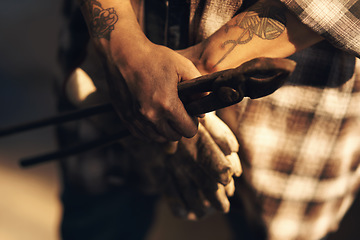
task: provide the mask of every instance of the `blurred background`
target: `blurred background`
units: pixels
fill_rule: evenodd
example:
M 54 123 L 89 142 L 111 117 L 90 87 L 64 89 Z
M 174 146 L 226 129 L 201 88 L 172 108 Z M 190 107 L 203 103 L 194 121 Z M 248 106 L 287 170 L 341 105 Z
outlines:
M 58 71 L 55 58 L 58 33 L 60 25 L 60 1 L 30 0 L 19 0 L 15 1 L 5 0 L 2 4 L 2 9 L 0 16 L 0 127 L 6 126 L 51 115 L 55 112 L 53 90 L 53 82 Z M 30 239 L 47 240 L 58 239 L 57 227 L 61 210 L 58 200 L 59 190 L 59 180 L 56 165 L 52 163 L 26 170 L 22 169 L 18 166 L 18 159 L 44 151 L 55 149 L 55 143 L 52 128 L 47 128 L 12 136 L 0 140 L 0 240 L 21 240 Z
M 61 25 L 61 0 L 19 0 L 15 1 L 3 0 L 0 16 L 0 128 L 11 125 L 50 116 L 55 113 L 55 103 L 53 85 L 55 80 L 59 75 L 56 59 L 57 42 L 59 30 Z M 52 240 L 59 239 L 58 228 L 61 211 L 59 196 L 61 189 L 60 180 L 56 163 L 49 163 L 28 169 L 21 169 L 18 165 L 18 160 L 24 157 L 56 149 L 56 144 L 53 129 L 50 127 L 28 132 L 0 139 L 0 240 Z M 153 240 L 168 239 L 231 239 L 231 234 L 222 215 L 209 218 L 199 223 L 189 223 L 173 218 L 167 210 L 166 206 L 159 203 L 158 214 L 148 238 Z M 340 231 L 330 239 L 358 239 L 356 235 L 360 233 L 357 227 L 360 219 L 360 205 L 358 201 L 344 221 Z

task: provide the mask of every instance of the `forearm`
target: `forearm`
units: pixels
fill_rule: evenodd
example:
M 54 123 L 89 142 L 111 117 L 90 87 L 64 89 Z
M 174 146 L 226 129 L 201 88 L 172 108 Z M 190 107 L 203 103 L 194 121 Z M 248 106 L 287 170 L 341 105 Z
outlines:
M 122 0 L 118 1 L 110 0 L 80 0 L 81 9 L 88 26 L 89 32 L 95 45 L 109 58 L 108 60 L 115 62 L 119 65 L 125 65 L 125 59 L 130 56 L 134 55 L 137 51 L 142 51 L 141 47 L 145 47 L 151 43 L 146 37 L 141 28 L 138 22 L 132 5 L 130 0 Z
M 197 126 L 195 119 L 188 115 L 177 93 L 177 86 L 179 81 L 187 80 L 200 76 L 199 72 L 190 60 L 170 49 L 153 43 L 145 36 L 137 20 L 131 0 L 83 0 L 82 5 L 82 10 L 88 24 L 89 30 L 93 40 L 107 59 L 106 65 L 108 72 L 107 80 L 110 98 L 121 119 L 129 128 L 132 133 L 140 137 L 149 138 L 156 141 L 179 140 L 182 136 L 191 137 L 196 134 Z
M 258 57 L 266 57 L 281 58 L 289 56 L 294 53 L 311 45 L 322 40 L 322 38 L 300 22 L 290 11 L 277 0 L 261 0 L 245 11 L 238 14 L 231 20 L 206 40 L 193 47 L 188 50 L 184 51 L 184 55 L 188 57 L 192 60 L 202 73 L 207 73 L 235 67 L 251 59 Z

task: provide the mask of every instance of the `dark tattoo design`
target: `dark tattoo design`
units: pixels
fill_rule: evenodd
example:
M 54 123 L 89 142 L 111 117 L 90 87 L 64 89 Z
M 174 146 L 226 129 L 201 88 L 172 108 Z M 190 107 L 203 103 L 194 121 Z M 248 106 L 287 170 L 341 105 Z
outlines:
M 86 1 L 83 1 L 81 5 L 86 4 L 89 12 L 89 27 L 92 37 L 97 38 L 104 38 L 108 40 L 110 40 L 110 33 L 114 30 L 114 26 L 115 24 L 118 20 L 118 16 L 114 8 L 110 8 L 104 9 L 98 1 L 94 0 L 90 0 Z
M 251 7 L 247 13 L 241 17 L 238 17 L 233 25 L 226 25 L 225 30 L 226 34 L 231 28 L 240 28 L 244 30 L 239 37 L 235 40 L 228 40 L 224 42 L 221 46 L 223 48 L 229 44 L 232 45 L 231 46 L 221 59 L 213 66 L 215 67 L 225 59 L 234 49 L 238 45 L 247 43 L 253 39 L 254 35 L 266 40 L 270 40 L 274 39 L 278 37 L 282 34 L 285 29 L 286 23 L 286 18 L 284 8 L 274 6 L 270 6 L 260 3 L 255 6 Z

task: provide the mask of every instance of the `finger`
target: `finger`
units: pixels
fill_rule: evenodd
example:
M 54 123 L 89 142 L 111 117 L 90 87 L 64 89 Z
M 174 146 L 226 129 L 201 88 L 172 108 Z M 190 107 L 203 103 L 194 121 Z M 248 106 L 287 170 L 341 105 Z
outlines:
M 202 119 L 202 123 L 203 125 L 211 135 L 215 142 L 220 148 L 224 153 L 225 155 L 229 155 L 233 152 L 238 152 L 239 148 L 239 145 L 237 140 L 235 136 L 228 126 L 219 118 L 216 116 L 214 112 L 213 113 L 209 113 Z
M 226 157 L 231 163 L 233 168 L 234 174 L 237 178 L 238 177 L 242 174 L 242 168 L 240 160 L 238 153 L 234 152 L 230 153 L 232 154 L 226 156 Z
M 182 135 L 179 134 L 172 126 L 171 122 L 165 121 L 167 120 L 161 120 L 163 121 L 159 121 L 156 125 L 156 128 L 159 134 L 163 136 L 169 141 L 178 141 L 181 139 Z
M 201 192 L 206 213 L 209 213 L 211 210 L 211 206 L 218 210 L 223 212 L 227 212 L 229 208 L 229 202 L 227 198 L 227 194 L 231 195 L 235 190 L 234 180 L 231 178 L 230 184 L 227 184 L 225 188 L 222 184 L 218 183 L 206 172 L 199 165 L 192 161 L 192 162 L 187 163 L 186 169 L 188 169 L 188 172 L 191 173 L 189 176 L 198 187 Z M 183 158 L 183 161 L 179 162 L 174 162 L 177 166 L 181 166 L 185 162 Z M 181 168 L 185 169 L 184 167 Z
M 229 212 L 230 208 L 230 203 L 227 196 L 226 195 L 226 191 L 224 186 L 220 184 L 218 184 L 218 190 L 216 192 L 216 198 L 219 202 L 221 207 L 219 210 L 225 213 Z
M 180 140 L 182 136 L 191 137 L 195 135 L 197 131 L 197 119 L 190 117 L 187 113 L 181 101 L 178 96 L 166 97 L 164 95 L 163 99 L 158 100 L 160 106 L 152 106 L 148 101 L 140 110 L 136 119 L 139 119 L 143 126 L 147 125 L 152 127 L 158 134 L 170 141 L 176 141 Z M 172 91 L 176 93 L 176 90 Z
M 202 192 L 207 192 L 212 193 L 216 192 L 218 188 L 217 185 L 217 181 L 210 175 L 198 164 L 193 160 L 192 159 L 188 161 L 188 159 L 184 158 L 183 158 L 179 160 L 181 161 L 176 162 L 176 166 L 183 168 L 187 173 L 188 177 L 192 179 L 192 180 L 196 185 Z M 203 205 L 207 205 L 206 201 Z
M 198 135 L 199 137 L 197 144 L 198 150 L 197 162 L 216 180 L 224 185 L 228 184 L 231 180 L 233 173 L 232 164 L 225 156 L 218 146 L 211 137 L 204 127 L 200 123 Z
M 210 202 L 213 207 L 219 211 L 223 211 L 227 210 L 227 206 L 228 202 L 225 191 L 223 186 L 219 191 L 219 187 L 216 178 L 211 175 L 204 167 L 204 165 L 198 163 L 196 159 L 196 155 L 197 147 L 194 143 L 194 139 L 183 139 L 179 142 L 178 151 L 178 156 L 182 152 L 181 158 L 175 158 L 174 156 L 175 161 L 172 161 L 172 165 L 177 169 L 183 169 L 187 173 L 185 181 L 191 178 L 191 182 L 195 183 L 198 188 L 201 192 L 201 196 L 205 199 L 201 202 L 205 209 L 206 213 L 210 210 L 208 202 Z M 198 135 L 196 135 L 195 140 L 196 142 L 197 140 Z M 223 155 L 220 149 L 217 150 Z M 221 195 L 221 190 L 225 195 Z M 231 177 L 229 181 L 231 181 Z M 208 201 L 204 200 L 207 199 Z
M 217 183 L 217 189 L 214 191 L 205 191 L 203 192 L 205 197 L 210 203 L 212 207 L 221 212 L 228 212 L 230 208 L 230 203 L 226 194 L 226 192 L 225 187 L 221 184 Z
M 201 74 L 194 64 L 189 60 L 187 59 L 183 59 L 185 60 L 181 62 L 181 68 L 180 66 L 177 70 L 182 81 L 185 81 L 193 79 L 201 76 Z
M 197 186 L 192 180 L 188 173 L 189 168 L 185 165 L 180 166 L 177 164 L 172 166 L 176 168 L 176 169 L 172 171 L 173 181 L 178 191 L 180 196 L 189 212 L 193 212 L 199 219 L 204 216 L 206 212 L 206 207 L 204 204 L 204 200 L 202 195 L 201 195 Z
M 128 127 L 130 132 L 135 136 L 143 140 L 161 142 L 165 142 L 166 138 L 158 133 L 154 128 L 152 123 L 151 122 L 141 121 L 137 119 L 133 118 L 132 122 L 127 122 Z
M 197 131 L 198 122 L 194 121 L 194 118 L 188 115 L 184 106 L 179 97 L 175 103 L 173 111 L 173 115 L 170 119 L 173 127 L 177 131 L 183 136 L 189 138 L 193 137 Z M 193 79 L 202 75 L 195 66 L 190 60 L 184 58 L 184 60 L 179 64 L 180 66 L 177 70 L 179 77 L 180 81 L 184 81 Z
M 145 140 L 148 140 L 160 142 L 165 142 L 166 138 L 160 134 L 156 129 L 155 123 L 149 120 L 149 116 L 145 116 L 146 114 L 149 115 L 149 113 L 145 111 L 145 113 L 140 111 L 140 107 L 138 102 L 134 100 L 126 84 L 120 84 L 119 86 L 115 84 L 113 87 L 109 87 L 110 91 L 110 94 L 114 108 L 120 118 L 128 128 L 131 133 L 138 138 Z M 110 77 L 114 83 L 121 83 L 125 81 L 121 74 L 118 78 Z M 118 89 L 122 89 L 121 91 Z
M 182 136 L 189 138 L 193 137 L 196 134 L 198 126 L 198 123 L 196 119 L 188 115 L 180 99 L 177 99 L 173 107 L 172 105 L 172 110 L 169 117 L 169 122 L 174 130 Z
M 173 142 L 168 142 L 164 144 L 163 148 L 165 152 L 165 153 L 170 154 L 175 154 L 177 150 L 178 146 L 178 143 L 180 142 L 176 141 L 171 141 Z
M 175 216 L 181 218 L 187 218 L 189 213 L 179 193 L 174 185 L 174 183 L 170 180 L 167 187 L 165 191 L 165 198 L 168 205 L 171 211 L 174 215 Z
M 234 179 L 232 179 L 230 183 L 225 186 L 225 191 L 227 196 L 230 197 L 234 195 L 235 189 Z
M 224 186 L 220 184 L 218 184 L 218 189 L 215 194 L 215 198 L 218 203 L 218 205 L 217 209 L 222 212 L 225 213 L 229 212 L 230 208 L 230 203 L 226 194 L 226 191 Z
M 180 179 L 177 179 L 177 186 L 181 195 L 181 199 L 184 201 L 186 208 L 189 212 L 193 212 L 197 217 L 197 218 L 201 218 L 205 215 L 206 211 L 206 208 L 204 204 L 204 201 L 198 190 L 195 185 L 190 181 L 180 181 Z
M 198 220 L 198 218 L 194 212 L 190 212 L 189 214 L 188 212 L 187 219 L 187 220 L 194 221 Z

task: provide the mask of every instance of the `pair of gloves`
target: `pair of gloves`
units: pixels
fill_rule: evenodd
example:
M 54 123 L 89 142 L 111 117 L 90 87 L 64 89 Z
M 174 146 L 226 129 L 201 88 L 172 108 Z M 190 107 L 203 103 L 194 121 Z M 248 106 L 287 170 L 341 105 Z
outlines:
M 183 138 L 177 142 L 162 143 L 146 142 L 131 136 L 118 140 L 122 152 L 111 160 L 99 159 L 107 164 L 104 176 L 110 184 L 119 185 L 126 184 L 147 192 L 157 192 L 163 194 L 174 214 L 179 217 L 194 220 L 204 217 L 215 210 L 226 213 L 230 208 L 229 197 L 233 196 L 235 190 L 234 177 L 241 176 L 242 170 L 238 153 L 239 145 L 235 136 L 225 123 L 218 118 L 214 112 L 206 114 L 200 121 L 198 132 L 193 138 Z M 86 107 L 103 102 L 103 94 L 99 93 L 91 79 L 82 69 L 77 68 L 66 83 L 66 94 L 69 100 L 76 106 L 80 108 Z M 101 115 L 93 117 L 89 120 L 93 126 L 105 133 L 110 133 L 121 128 L 121 121 L 114 115 Z

